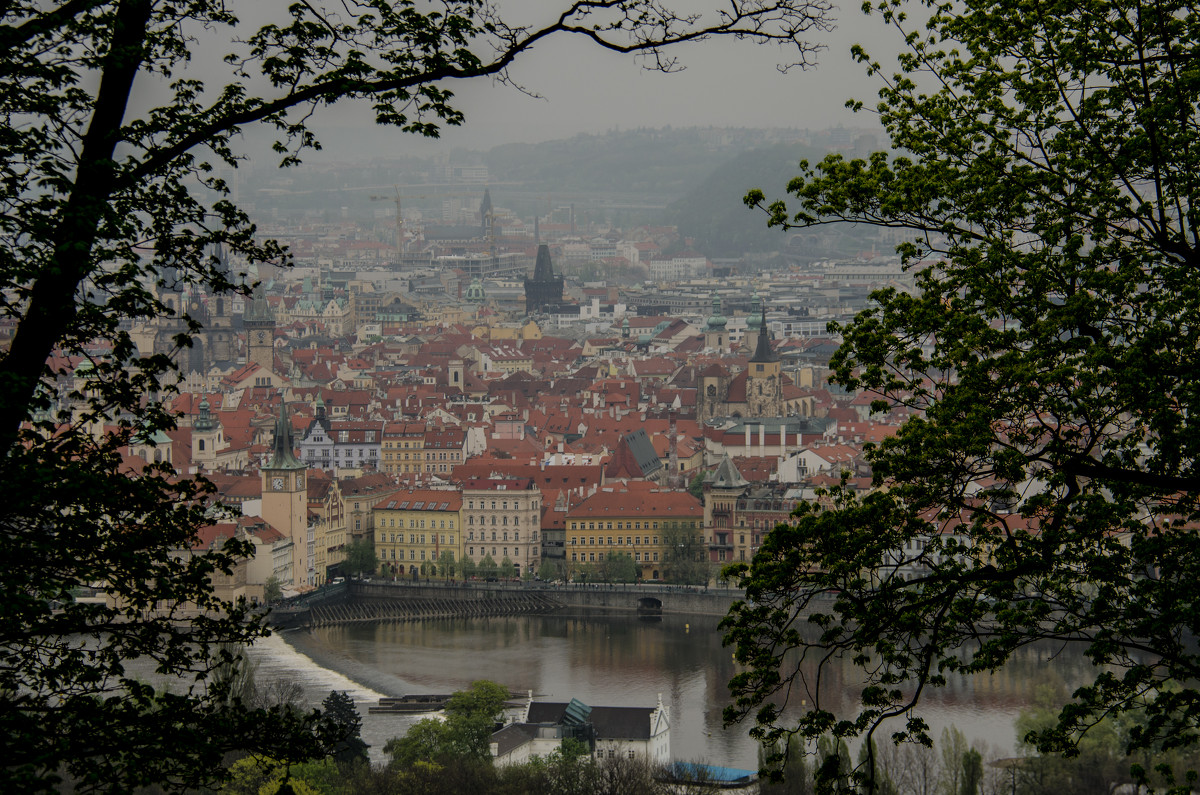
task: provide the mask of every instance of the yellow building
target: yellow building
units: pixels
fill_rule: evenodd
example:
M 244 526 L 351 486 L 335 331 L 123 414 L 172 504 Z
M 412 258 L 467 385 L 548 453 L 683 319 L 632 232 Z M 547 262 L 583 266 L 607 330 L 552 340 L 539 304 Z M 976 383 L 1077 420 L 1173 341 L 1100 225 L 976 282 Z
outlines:
M 457 574 L 457 565 L 462 557 L 461 511 L 463 499 L 458 491 L 426 489 L 401 491 L 375 505 L 372 512 L 375 537 L 375 548 L 382 574 L 395 576 L 443 576 Z M 454 571 L 443 571 L 443 563 L 454 562 Z
M 421 472 L 425 463 L 424 446 L 426 427 L 424 423 L 414 422 L 387 423 L 383 431 L 381 455 L 383 471 L 389 473 L 410 473 Z
M 602 563 L 613 554 L 627 554 L 632 557 L 642 579 L 664 579 L 664 569 L 678 549 L 684 547 L 706 557 L 702 532 L 703 510 L 702 503 L 688 492 L 662 489 L 650 481 L 632 481 L 603 487 L 569 510 L 566 517 L 565 545 L 567 564 L 572 571 Z

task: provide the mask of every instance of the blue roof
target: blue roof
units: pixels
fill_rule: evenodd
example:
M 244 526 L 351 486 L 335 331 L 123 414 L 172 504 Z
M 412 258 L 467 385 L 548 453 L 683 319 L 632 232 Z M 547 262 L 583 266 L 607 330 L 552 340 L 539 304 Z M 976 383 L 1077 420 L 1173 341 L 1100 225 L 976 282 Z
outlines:
M 724 784 L 747 783 L 756 779 L 758 771 L 718 766 L 691 762 L 674 762 L 671 766 L 671 771 L 673 775 L 681 779 L 700 781 L 707 781 Z

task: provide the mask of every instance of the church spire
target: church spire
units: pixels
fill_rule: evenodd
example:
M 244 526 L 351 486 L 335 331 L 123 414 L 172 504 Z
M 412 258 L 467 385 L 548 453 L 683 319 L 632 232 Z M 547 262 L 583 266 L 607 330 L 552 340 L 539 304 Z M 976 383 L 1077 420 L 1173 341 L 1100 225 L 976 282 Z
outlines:
M 288 408 L 285 401 L 281 401 L 280 412 L 275 425 L 272 458 L 265 468 L 273 470 L 288 469 L 303 469 L 307 466 L 301 462 L 294 456 L 294 443 Z
M 765 319 L 765 300 L 762 305 L 761 322 L 758 333 L 758 337 L 755 351 L 749 362 L 754 363 L 764 363 L 777 361 L 777 357 L 771 347 Z

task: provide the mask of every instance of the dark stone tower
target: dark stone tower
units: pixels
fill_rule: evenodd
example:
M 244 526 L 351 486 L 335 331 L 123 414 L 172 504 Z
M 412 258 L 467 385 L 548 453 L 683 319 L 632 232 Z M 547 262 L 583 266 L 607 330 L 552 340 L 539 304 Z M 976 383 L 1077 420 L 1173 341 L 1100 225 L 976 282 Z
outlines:
M 247 363 L 256 362 L 267 372 L 273 372 L 274 358 L 274 341 L 275 321 L 273 313 L 266 299 L 261 283 L 255 287 L 252 299 L 248 305 L 243 318 L 243 324 L 247 334 Z
M 543 244 L 538 247 L 537 256 L 533 278 L 525 278 L 524 285 L 527 315 L 551 310 L 563 302 L 564 276 L 554 274 L 548 246 Z

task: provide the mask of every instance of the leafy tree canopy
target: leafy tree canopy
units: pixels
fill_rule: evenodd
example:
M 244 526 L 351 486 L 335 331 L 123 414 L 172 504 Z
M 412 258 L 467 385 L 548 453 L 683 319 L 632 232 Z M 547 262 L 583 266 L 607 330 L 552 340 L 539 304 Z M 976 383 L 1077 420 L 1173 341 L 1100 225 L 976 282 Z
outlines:
M 538 569 L 538 577 L 545 581 L 552 581 L 560 578 L 561 574 L 560 566 L 553 561 L 548 559 L 543 559 Z
M 393 767 L 408 768 L 419 762 L 436 762 L 442 764 L 470 761 L 490 760 L 490 738 L 509 692 L 502 686 L 486 680 L 478 680 L 467 690 L 454 693 L 445 708 L 445 720 L 430 718 L 415 723 L 403 737 L 391 739 L 385 746 L 385 752 L 391 756 Z
M 711 567 L 708 561 L 708 552 L 699 528 L 673 527 L 663 530 L 664 560 L 663 565 L 665 582 L 676 584 L 702 585 L 708 582 Z
M 368 538 L 360 538 L 348 542 L 344 549 L 345 557 L 342 566 L 342 571 L 346 574 L 352 576 L 363 574 L 370 575 L 375 573 L 379 565 L 379 561 L 372 540 Z
M 623 583 L 631 583 L 637 579 L 638 571 L 638 565 L 629 553 L 614 553 L 607 556 L 604 562 L 602 570 L 602 577 L 606 582 Z
M 361 738 L 362 719 L 355 704 L 345 691 L 332 691 L 322 702 L 322 717 L 332 728 L 337 738 L 330 749 L 331 757 L 340 767 L 368 761 L 367 753 L 368 745 Z
M 286 166 L 317 143 L 304 122 L 314 110 L 348 98 L 369 102 L 378 122 L 427 136 L 464 119 L 450 88 L 458 80 L 489 77 L 505 81 L 512 61 L 549 36 L 572 36 L 615 51 L 644 55 L 650 68 L 676 69 L 670 46 L 719 34 L 794 45 L 796 62 L 811 56 L 804 32 L 825 27 L 825 0 L 732 0 L 717 14 L 696 17 L 651 0 L 562 1 L 537 25 L 514 25 L 486 0 L 253 3 L 254 25 L 239 19 L 232 4 L 210 0 L 11 0 L 0 4 L 0 322 L 13 331 L 0 357 L 0 472 L 11 488 L 0 515 L 4 577 L 0 579 L 0 791 L 32 792 L 56 789 L 64 777 L 76 791 L 126 791 L 155 784 L 170 790 L 199 788 L 220 774 L 226 751 L 253 751 L 286 762 L 322 755 L 314 722 L 285 710 L 264 715 L 207 685 L 217 643 L 251 641 L 265 630 L 243 607 L 215 598 L 210 578 L 229 573 L 253 548 L 236 538 L 211 549 L 197 549 L 197 529 L 212 521 L 210 486 L 178 476 L 167 463 L 130 459 L 130 449 L 151 449 L 174 424 L 166 398 L 177 381 L 172 355 L 136 350 L 130 328 L 153 317 L 172 319 L 174 345 L 186 349 L 198 324 L 194 301 L 248 288 L 255 277 L 230 270 L 228 262 L 288 264 L 281 246 L 258 238 L 248 216 L 231 202 L 224 174 L 238 164 L 233 139 L 256 124 L 276 131 L 275 153 Z M 143 657 L 161 675 L 182 678 L 180 693 L 157 693 L 126 674 L 125 661 Z M 111 604 L 79 604 L 68 599 L 72 589 L 107 586 Z M 206 84 L 191 65 L 200 58 L 227 71 Z
M 1030 726 L 1027 740 L 1043 751 L 1075 752 L 1082 734 L 1101 717 L 1138 709 L 1144 718 L 1122 739 L 1128 749 L 1194 745 L 1200 720 L 1197 590 L 1200 574 L 1198 428 L 1200 353 L 1200 128 L 1200 12 L 1189 2 L 1016 3 L 992 0 L 920 6 L 886 0 L 867 9 L 905 34 L 907 47 L 892 75 L 859 48 L 856 55 L 883 83 L 876 108 L 894 150 L 850 162 L 836 155 L 802 168 L 789 187 L 794 206 L 751 192 L 746 202 L 765 207 L 776 226 L 812 226 L 848 221 L 908 231 L 900 252 L 918 282 L 915 295 L 888 288 L 875 294 L 876 305 L 839 330 L 845 340 L 833 363 L 835 382 L 879 396 L 875 407 L 909 413 L 900 433 L 869 452 L 879 489 L 865 496 L 834 489 L 824 506 L 802 506 L 791 525 L 772 532 L 745 575 L 748 599 L 726 618 L 727 639 L 745 670 L 734 678 L 730 721 L 756 714 L 757 733 L 774 738 L 784 729 L 774 695 L 807 692 L 813 706 L 794 727 L 807 736 L 871 733 L 885 718 L 899 717 L 899 737 L 928 741 L 928 731 L 917 710 L 922 694 L 956 674 L 995 670 L 1025 645 L 1046 638 L 1062 640 L 1095 663 L 1094 678 L 1061 704 L 1051 725 Z M 860 668 L 867 682 L 857 711 L 845 713 L 811 686 L 838 654 Z

